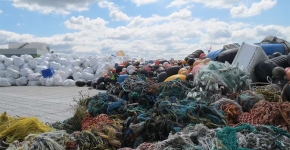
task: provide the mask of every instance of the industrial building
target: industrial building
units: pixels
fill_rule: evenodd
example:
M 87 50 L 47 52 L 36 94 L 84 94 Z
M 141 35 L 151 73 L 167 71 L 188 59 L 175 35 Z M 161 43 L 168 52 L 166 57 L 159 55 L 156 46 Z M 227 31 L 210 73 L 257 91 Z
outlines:
M 34 42 L 30 43 L 20 42 L 10 42 L 8 45 L 8 49 L 0 49 L 0 54 L 7 56 L 5 57 L 10 57 L 14 55 L 16 56 L 20 56 L 26 54 L 32 55 L 34 57 L 41 55 L 48 54 L 46 53 L 51 53 L 49 45 L 42 43 Z

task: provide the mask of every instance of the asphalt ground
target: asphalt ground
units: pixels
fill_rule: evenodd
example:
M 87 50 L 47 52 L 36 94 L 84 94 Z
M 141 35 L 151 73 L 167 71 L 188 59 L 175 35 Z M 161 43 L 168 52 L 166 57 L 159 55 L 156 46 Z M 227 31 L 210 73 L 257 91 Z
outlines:
M 100 91 L 93 89 L 91 90 L 87 87 L 68 87 L 54 86 L 50 87 L 44 86 L 13 86 L 9 87 L 0 87 L 0 114 L 6 111 L 9 116 L 32 117 L 37 117 L 40 121 L 47 122 L 51 123 L 57 121 L 62 121 L 69 118 L 73 116 L 74 111 L 73 106 L 75 105 L 77 100 L 81 97 L 80 93 L 85 96 L 93 96 L 99 93 L 105 91 Z

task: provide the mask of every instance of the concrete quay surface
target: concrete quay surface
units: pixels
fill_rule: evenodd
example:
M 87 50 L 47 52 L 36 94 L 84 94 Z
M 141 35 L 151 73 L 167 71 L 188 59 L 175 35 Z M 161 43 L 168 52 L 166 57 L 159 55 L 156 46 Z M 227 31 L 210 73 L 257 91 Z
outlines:
M 5 110 L 9 116 L 32 117 L 37 117 L 40 121 L 47 122 L 51 123 L 57 121 L 62 121 L 69 118 L 73 116 L 74 111 L 72 106 L 76 104 L 73 98 L 78 99 L 80 96 L 80 91 L 84 95 L 94 96 L 100 92 L 106 92 L 93 89 L 91 90 L 87 87 L 68 87 L 54 86 L 50 87 L 42 86 L 12 86 L 10 87 L 0 87 L 0 114 L 2 114 Z

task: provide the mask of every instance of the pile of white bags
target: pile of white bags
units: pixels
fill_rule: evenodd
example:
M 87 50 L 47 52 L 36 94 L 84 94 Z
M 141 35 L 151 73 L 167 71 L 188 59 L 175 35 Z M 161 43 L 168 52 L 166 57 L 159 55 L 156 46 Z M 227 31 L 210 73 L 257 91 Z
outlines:
M 92 56 L 85 58 L 73 58 L 69 56 L 56 54 L 46 54 L 38 58 L 34 58 L 30 55 L 13 56 L 9 58 L 3 55 L 0 55 L 0 86 L 26 86 L 24 85 L 33 86 L 74 86 L 76 80 L 81 80 L 88 81 L 95 80 L 107 73 L 108 68 L 113 68 L 116 63 L 120 63 L 127 60 L 132 59 L 128 56 L 124 57 L 111 57 L 113 56 L 105 57 Z M 44 78 L 41 73 L 43 69 L 47 69 L 52 67 L 55 72 L 53 76 L 49 78 Z

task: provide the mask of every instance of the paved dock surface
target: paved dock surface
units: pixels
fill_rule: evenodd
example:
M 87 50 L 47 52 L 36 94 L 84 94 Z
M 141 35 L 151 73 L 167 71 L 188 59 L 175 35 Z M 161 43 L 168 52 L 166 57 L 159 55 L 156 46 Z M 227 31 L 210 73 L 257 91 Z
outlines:
M 86 87 L 64 87 L 56 86 L 58 87 L 34 86 L 12 86 L 10 87 L 0 87 L 0 114 L 2 114 L 5 110 L 9 116 L 20 116 L 33 117 L 33 116 L 38 118 L 42 121 L 51 123 L 57 121 L 62 121 L 73 116 L 74 111 L 72 105 L 77 103 L 73 100 L 80 97 L 79 91 L 84 95 L 92 96 L 104 91 L 99 91 L 94 89 L 90 90 Z

